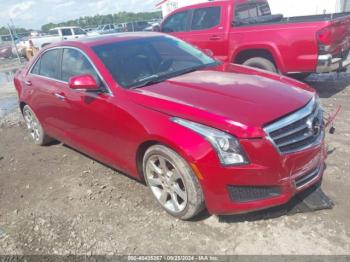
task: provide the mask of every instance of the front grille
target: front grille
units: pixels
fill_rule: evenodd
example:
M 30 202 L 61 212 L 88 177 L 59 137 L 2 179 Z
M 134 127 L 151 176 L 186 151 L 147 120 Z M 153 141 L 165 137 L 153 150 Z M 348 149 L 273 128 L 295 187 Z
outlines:
M 237 202 L 242 202 L 240 203 L 267 199 L 279 196 L 281 193 L 281 191 L 279 187 L 264 187 L 242 186 L 228 186 L 228 189 L 229 195 L 232 201 Z
M 280 153 L 284 154 L 296 152 L 313 146 L 320 143 L 324 136 L 324 127 L 323 112 L 318 102 L 314 97 L 305 107 L 265 127 L 264 129 L 269 138 L 278 149 Z
M 302 187 L 314 179 L 319 175 L 321 168 L 321 166 L 319 166 L 319 167 L 300 177 L 295 180 L 295 184 L 296 188 L 300 188 Z

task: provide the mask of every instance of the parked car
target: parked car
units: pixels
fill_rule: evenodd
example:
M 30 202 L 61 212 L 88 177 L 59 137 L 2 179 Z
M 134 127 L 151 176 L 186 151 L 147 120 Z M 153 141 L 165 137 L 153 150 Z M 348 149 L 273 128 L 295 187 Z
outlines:
M 101 25 L 99 26 L 95 29 L 90 32 L 89 31 L 89 35 L 93 35 L 108 34 L 116 33 L 118 28 L 113 24 L 104 24 L 106 25 Z
M 0 46 L 0 58 L 5 59 L 7 59 L 13 57 L 13 54 L 11 45 L 2 45 L 4 46 Z
M 127 23 L 127 31 L 130 32 L 136 32 L 143 31 L 148 27 L 152 25 L 146 21 L 136 21 L 138 22 L 133 22 Z
M 58 42 L 64 40 L 69 40 L 82 38 L 87 36 L 87 33 L 82 29 L 78 27 L 59 27 L 49 30 L 48 35 L 40 37 L 35 37 L 30 39 L 31 43 L 29 44 L 34 47 L 40 49 L 46 46 L 47 45 Z
M 84 28 L 83 30 L 87 33 L 89 33 L 97 29 L 95 28 Z
M 173 216 L 183 219 L 188 219 L 196 215 L 205 207 L 213 214 L 227 214 L 247 212 L 283 204 L 289 201 L 293 196 L 320 181 L 323 173 L 326 151 L 324 142 L 325 130 L 322 111 L 318 97 L 313 89 L 303 83 L 265 71 L 216 61 L 192 46 L 178 39 L 163 34 L 143 33 L 121 34 L 117 37 L 110 36 L 57 43 L 42 50 L 23 70 L 16 73 L 14 82 L 19 96 L 21 110 L 33 141 L 39 145 L 47 144 L 54 138 L 141 181 L 145 180 L 159 204 Z
M 161 26 L 161 31 L 180 38 L 202 49 L 210 49 L 216 58 L 225 62 L 231 62 L 251 66 L 270 71 L 285 74 L 318 72 L 320 73 L 346 69 L 350 62 L 349 56 L 350 40 L 350 18 L 349 14 L 320 15 L 284 18 L 280 15 L 272 15 L 267 0 L 250 1 L 246 0 L 228 0 L 203 3 L 178 9 L 165 18 Z

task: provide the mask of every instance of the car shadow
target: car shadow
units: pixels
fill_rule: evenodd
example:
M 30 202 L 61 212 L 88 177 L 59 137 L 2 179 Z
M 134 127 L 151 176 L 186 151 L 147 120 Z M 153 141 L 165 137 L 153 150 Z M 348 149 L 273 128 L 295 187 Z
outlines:
M 75 152 L 84 156 L 89 159 L 98 163 L 105 167 L 114 171 L 119 175 L 122 175 L 137 182 L 142 185 L 146 186 L 146 184 L 144 180 L 140 180 L 136 178 L 129 175 L 122 171 L 112 167 L 90 156 L 68 145 L 60 142 L 56 142 L 58 143 L 55 145 L 61 144 L 65 147 L 69 149 L 74 151 Z
M 350 72 L 339 72 L 341 73 L 333 72 L 335 73 L 313 74 L 311 75 L 305 79 L 304 78 L 304 82 L 308 84 L 316 90 L 318 94 L 321 98 L 329 98 L 342 91 L 348 86 L 350 86 Z
M 264 220 L 276 218 L 284 216 L 289 216 L 294 215 L 300 213 L 305 213 L 314 212 L 318 210 L 327 209 L 333 208 L 334 204 L 322 191 L 319 184 L 318 184 L 300 193 L 292 198 L 287 204 L 267 209 L 244 214 L 230 215 L 222 215 L 218 216 L 219 222 L 222 223 L 233 223 L 244 222 L 246 221 L 251 222 L 260 220 Z M 206 219 L 212 216 L 205 210 L 192 221 L 201 221 Z

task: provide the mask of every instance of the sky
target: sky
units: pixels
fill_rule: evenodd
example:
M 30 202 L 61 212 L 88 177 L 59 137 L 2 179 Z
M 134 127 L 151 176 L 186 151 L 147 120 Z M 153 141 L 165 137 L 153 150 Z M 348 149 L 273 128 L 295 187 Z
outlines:
M 16 27 L 20 27 L 36 29 L 40 29 L 42 25 L 52 22 L 55 23 L 78 18 L 82 16 L 90 16 L 98 14 L 107 14 L 116 13 L 122 11 L 138 12 L 145 11 L 154 11 L 156 2 L 157 4 L 161 0 L 80 0 L 4 0 L 0 0 L 0 26 L 6 26 L 12 20 Z

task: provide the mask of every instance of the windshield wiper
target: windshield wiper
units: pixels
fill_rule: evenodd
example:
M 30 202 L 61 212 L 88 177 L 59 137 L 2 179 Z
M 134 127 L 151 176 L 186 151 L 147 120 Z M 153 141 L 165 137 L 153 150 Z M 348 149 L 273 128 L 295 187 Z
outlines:
M 167 78 L 171 78 L 186 74 L 187 74 L 200 70 L 210 67 L 216 66 L 220 64 L 220 62 L 213 62 L 215 63 L 205 64 L 189 68 L 176 72 L 172 73 L 174 74 L 169 74 L 169 77 Z
M 160 77 L 162 76 L 155 74 L 153 75 L 152 75 L 139 79 L 139 83 L 130 87 L 131 89 L 135 89 L 139 88 L 153 84 L 155 84 L 163 81 L 166 80 Z
M 142 78 L 138 80 L 138 84 L 132 85 L 129 86 L 130 89 L 135 89 L 143 87 L 162 82 L 168 79 L 174 78 L 175 77 L 193 72 L 204 69 L 204 68 L 216 66 L 220 64 L 220 62 L 215 62 L 213 63 L 200 65 L 175 72 L 166 74 L 155 74 Z

